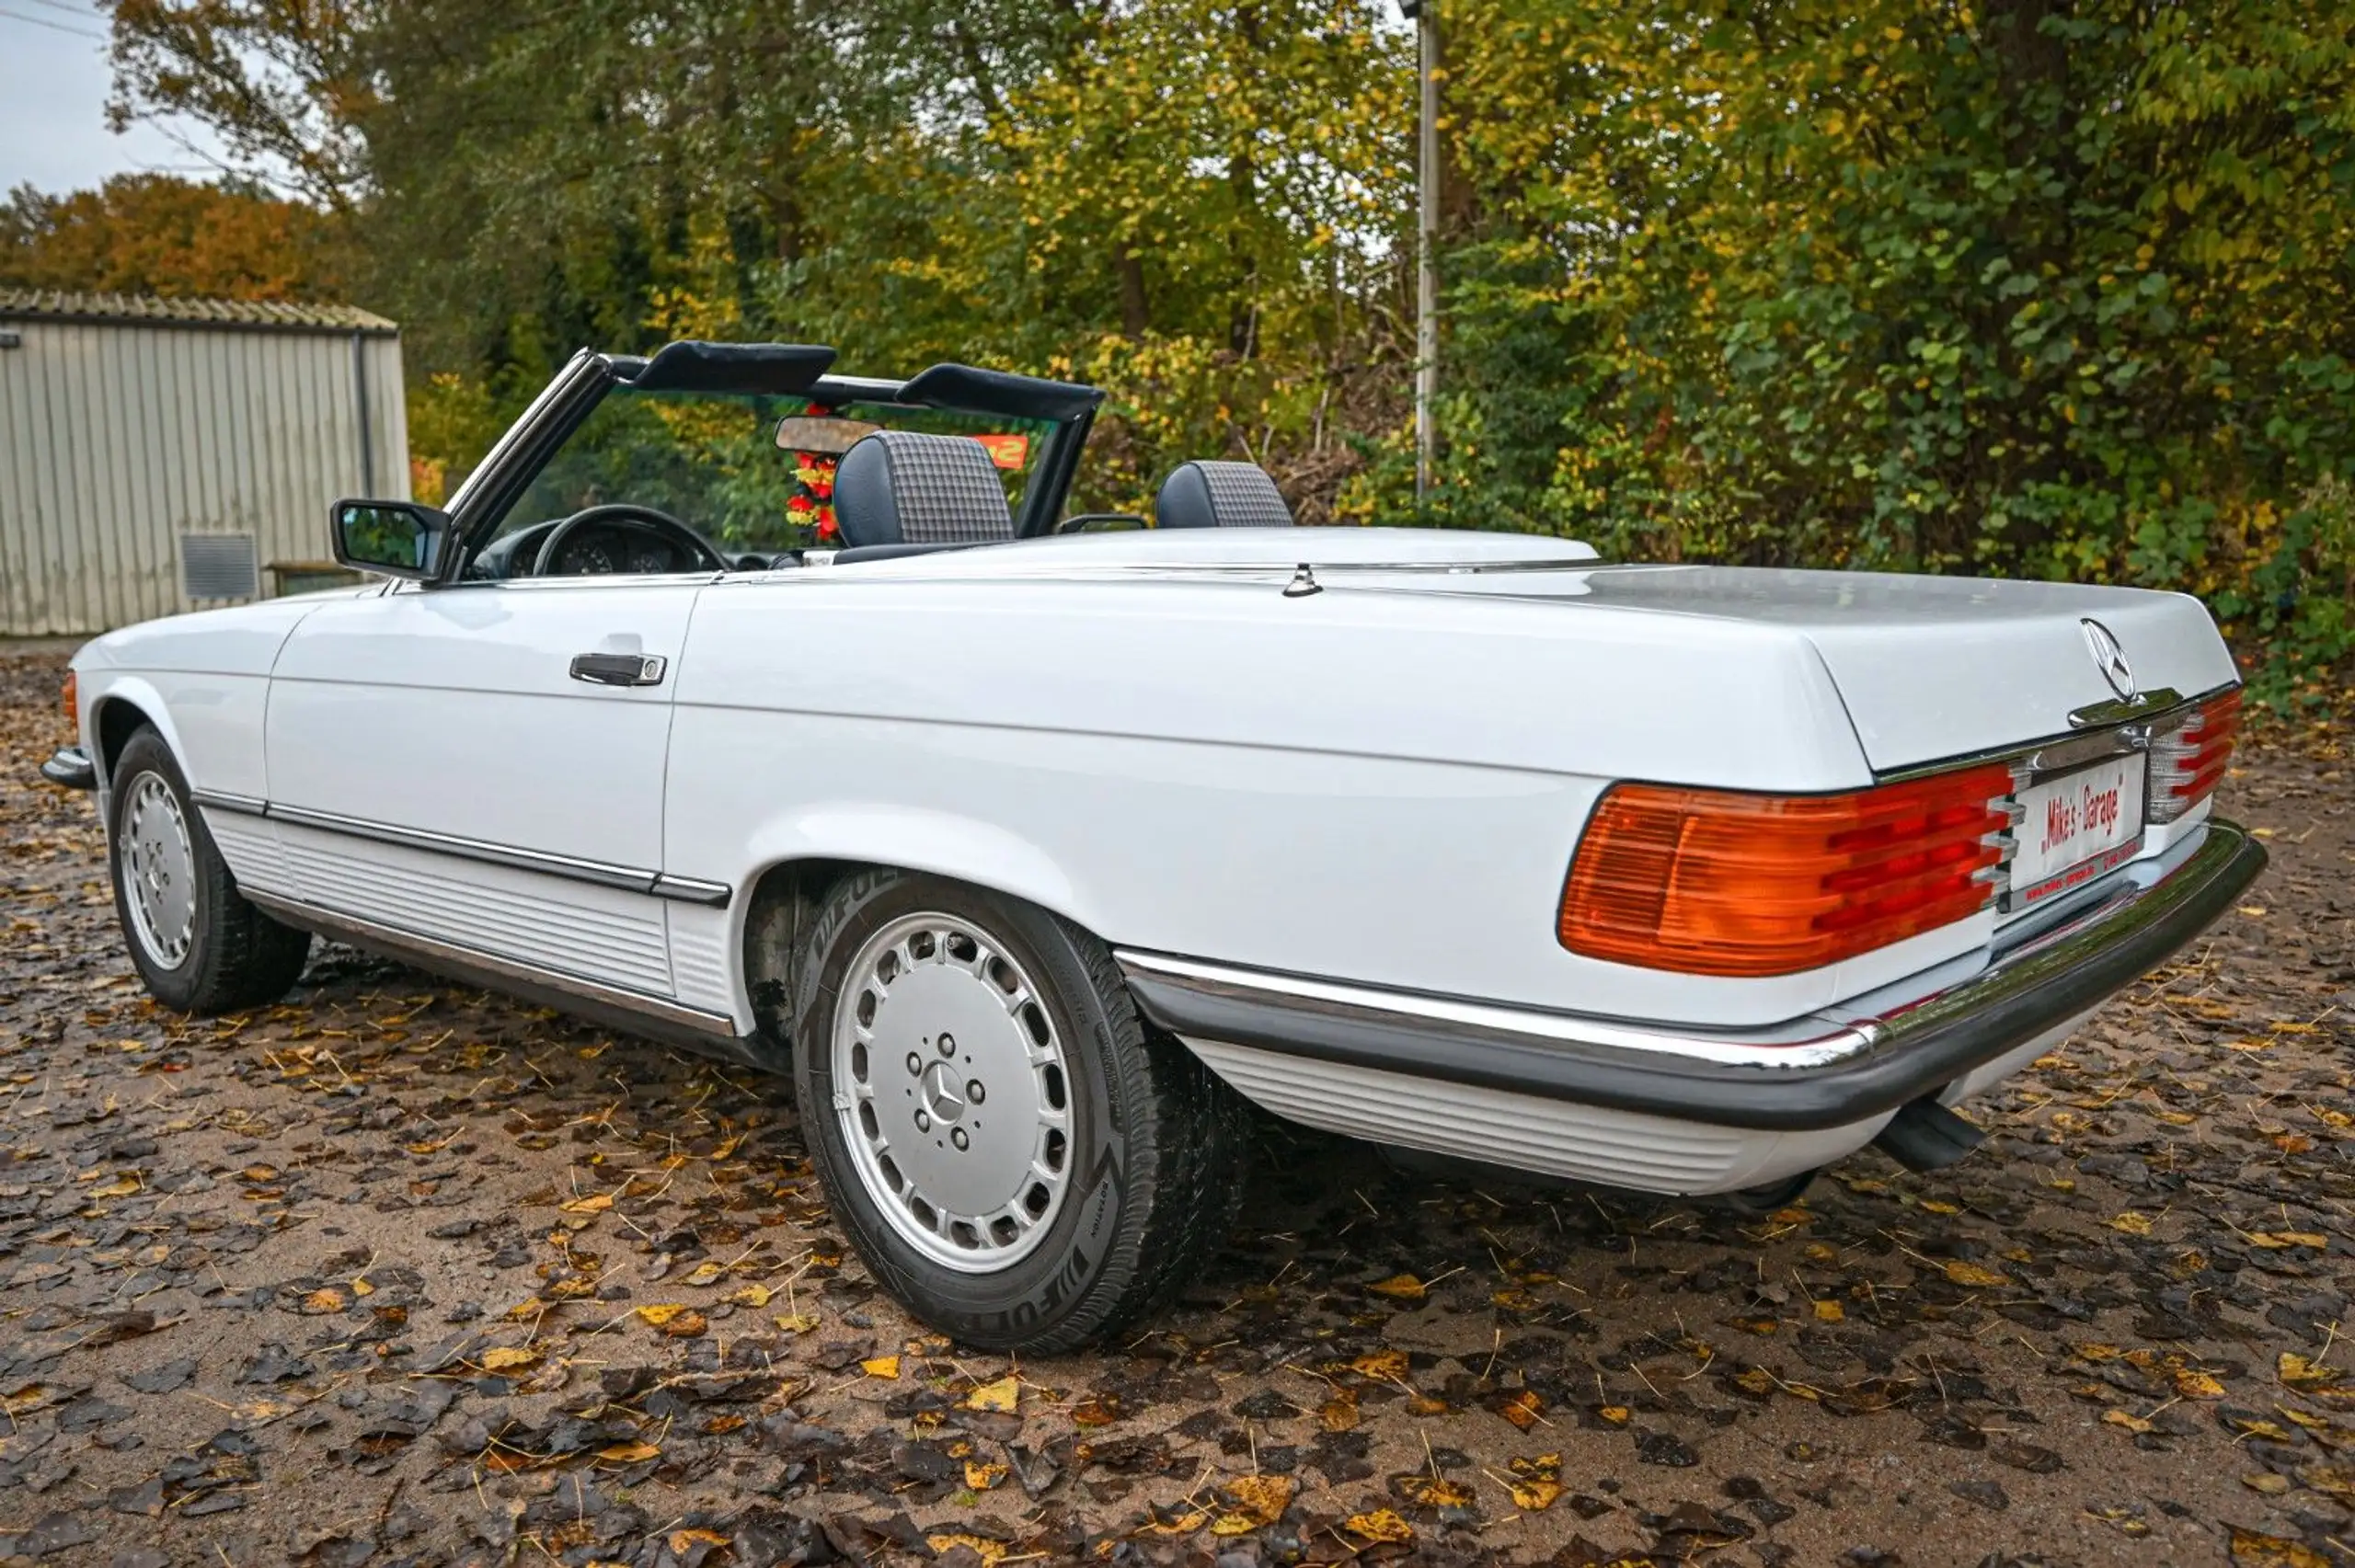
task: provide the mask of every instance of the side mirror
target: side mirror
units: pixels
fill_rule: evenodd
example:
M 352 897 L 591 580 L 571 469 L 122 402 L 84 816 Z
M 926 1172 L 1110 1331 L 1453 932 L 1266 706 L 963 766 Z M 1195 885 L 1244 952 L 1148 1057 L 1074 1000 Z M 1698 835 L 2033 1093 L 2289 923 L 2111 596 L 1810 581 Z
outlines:
M 359 570 L 413 580 L 429 581 L 439 578 L 454 538 L 454 529 L 447 513 L 418 503 L 391 500 L 346 499 L 335 502 L 330 514 L 331 546 L 337 562 Z

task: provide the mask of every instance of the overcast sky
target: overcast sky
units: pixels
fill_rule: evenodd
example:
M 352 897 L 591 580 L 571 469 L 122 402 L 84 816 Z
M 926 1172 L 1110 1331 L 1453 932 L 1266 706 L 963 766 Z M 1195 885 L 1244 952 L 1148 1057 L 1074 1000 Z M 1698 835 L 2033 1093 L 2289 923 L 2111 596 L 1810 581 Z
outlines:
M 217 171 L 151 124 L 140 124 L 120 136 L 108 130 L 103 112 L 111 75 L 106 55 L 106 22 L 92 6 L 73 0 L 0 0 L 0 195 L 28 182 L 49 194 L 96 187 L 111 174 L 162 170 L 204 178 Z M 203 148 L 218 145 L 200 132 L 190 138 Z

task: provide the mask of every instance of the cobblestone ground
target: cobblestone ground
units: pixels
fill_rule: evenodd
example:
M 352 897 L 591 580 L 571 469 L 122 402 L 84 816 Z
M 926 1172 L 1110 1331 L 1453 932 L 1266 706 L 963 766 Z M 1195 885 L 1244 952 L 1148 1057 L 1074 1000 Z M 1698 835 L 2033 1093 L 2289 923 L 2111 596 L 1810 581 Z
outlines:
M 183 1020 L 149 1004 L 122 954 L 89 800 L 35 782 L 29 768 L 58 738 L 54 657 L 0 660 L 0 876 L 7 885 L 0 1023 L 0 1558 L 135 1567 L 261 1564 L 893 1562 L 1342 1562 L 2355 1563 L 2355 811 L 2327 738 L 2258 757 L 2228 785 L 2228 808 L 2269 835 L 2276 869 L 2198 948 L 1976 1111 L 1993 1136 L 1966 1164 L 1926 1179 L 1860 1155 L 1771 1217 L 1589 1193 L 1531 1194 L 1399 1176 L 1361 1150 L 1268 1129 L 1244 1227 L 1181 1304 L 1133 1340 L 1098 1354 L 1016 1362 L 925 1337 L 847 1255 L 810 1177 L 784 1087 L 325 945 L 290 1001 L 238 1019 Z

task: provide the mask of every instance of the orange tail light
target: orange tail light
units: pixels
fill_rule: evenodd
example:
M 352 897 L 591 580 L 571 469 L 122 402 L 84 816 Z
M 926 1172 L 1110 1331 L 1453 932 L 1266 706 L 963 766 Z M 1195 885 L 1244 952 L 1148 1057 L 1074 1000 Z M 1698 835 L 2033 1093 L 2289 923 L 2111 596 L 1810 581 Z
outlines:
M 61 698 L 63 714 L 69 723 L 78 726 L 78 688 L 77 672 L 69 669 L 63 682 Z
M 2175 727 L 2155 733 L 2152 739 L 2151 784 L 2147 819 L 2156 825 L 2178 820 L 2211 794 L 2225 775 L 2241 723 L 2242 692 L 2236 687 L 2200 704 Z
M 1637 784 L 1614 785 L 1600 803 L 1577 851 L 1559 913 L 1561 944 L 1582 956 L 1687 973 L 1752 977 L 1793 973 L 1827 965 L 1952 922 L 1986 906 L 1994 890 L 1982 874 L 2002 859 L 1993 838 L 2009 825 L 2004 799 L 2014 788 L 2008 767 L 1993 765 L 1836 795 L 1784 796 Z

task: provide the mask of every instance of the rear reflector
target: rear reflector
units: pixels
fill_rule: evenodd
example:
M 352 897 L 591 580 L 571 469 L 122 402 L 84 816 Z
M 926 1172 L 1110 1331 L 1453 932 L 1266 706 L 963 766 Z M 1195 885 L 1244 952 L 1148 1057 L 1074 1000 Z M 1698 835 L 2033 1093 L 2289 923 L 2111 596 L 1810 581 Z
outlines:
M 78 705 L 78 679 L 76 670 L 68 670 L 63 681 L 61 694 L 61 704 L 64 715 L 69 722 L 78 726 L 79 721 Z
M 2177 821 L 2209 796 L 2225 776 L 2241 721 L 2242 692 L 2237 687 L 2201 704 L 2171 727 L 2154 732 L 2151 745 L 2151 785 L 2146 818 L 2154 825 Z
M 1782 975 L 1819 967 L 1952 922 L 1986 907 L 1994 890 L 1983 874 L 2002 859 L 1994 837 L 2008 826 L 2005 800 L 2014 787 L 2009 767 L 1994 765 L 1837 795 L 1779 796 L 1637 784 L 1614 785 L 1599 805 L 1577 852 L 1559 911 L 1561 944 L 1582 956 L 1681 972 L 1730 976 Z

